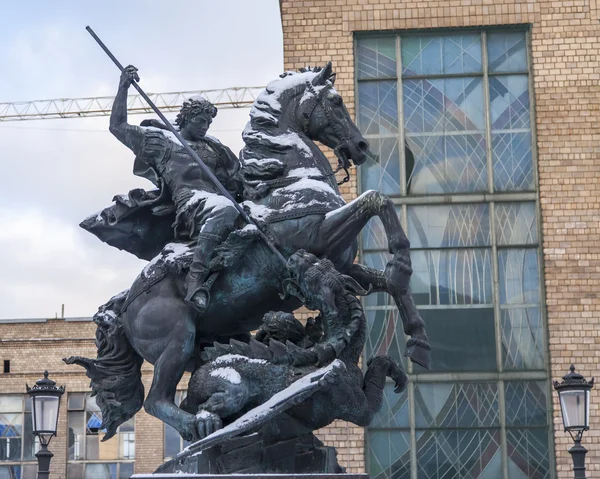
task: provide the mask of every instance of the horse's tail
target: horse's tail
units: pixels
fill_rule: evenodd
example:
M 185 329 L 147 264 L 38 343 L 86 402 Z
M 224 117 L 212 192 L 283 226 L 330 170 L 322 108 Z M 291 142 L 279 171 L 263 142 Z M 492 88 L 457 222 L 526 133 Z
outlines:
M 98 312 L 93 318 L 97 325 L 96 335 L 97 359 L 91 359 L 78 356 L 62 359 L 68 364 L 77 364 L 85 368 L 87 376 L 91 379 L 92 396 L 96 396 L 96 401 L 102 412 L 102 424 L 99 428 L 107 430 L 103 442 L 114 436 L 119 426 L 134 416 L 142 408 L 144 397 L 144 388 L 141 378 L 141 366 L 143 362 L 143 358 L 137 354 L 127 339 L 120 318 L 121 309 L 127 295 L 127 290 L 110 299 L 108 303 L 100 307 Z

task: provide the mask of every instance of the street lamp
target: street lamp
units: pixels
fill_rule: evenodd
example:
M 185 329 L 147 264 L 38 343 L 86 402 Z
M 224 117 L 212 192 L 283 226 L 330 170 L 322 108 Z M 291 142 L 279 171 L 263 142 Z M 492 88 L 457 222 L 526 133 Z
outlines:
M 56 387 L 56 383 L 48 378 L 48 371 L 44 371 L 44 379 L 39 379 L 33 387 L 26 385 L 27 391 L 32 400 L 32 416 L 33 434 L 39 438 L 41 449 L 35 454 L 38 460 L 38 479 L 48 479 L 49 475 L 50 461 L 53 456 L 47 447 L 52 437 L 56 435 L 57 426 L 60 404 L 60 400 L 65 390 L 64 386 L 60 387 Z
M 589 429 L 590 409 L 589 405 L 590 401 L 590 392 L 594 383 L 594 377 L 588 383 L 583 376 L 575 372 L 575 366 L 571 364 L 569 373 L 563 377 L 561 384 L 554 380 L 554 387 L 559 396 L 564 430 L 570 434 L 575 443 L 569 452 L 572 456 L 574 465 L 575 479 L 585 479 L 585 457 L 587 450 L 581 444 L 583 432 Z

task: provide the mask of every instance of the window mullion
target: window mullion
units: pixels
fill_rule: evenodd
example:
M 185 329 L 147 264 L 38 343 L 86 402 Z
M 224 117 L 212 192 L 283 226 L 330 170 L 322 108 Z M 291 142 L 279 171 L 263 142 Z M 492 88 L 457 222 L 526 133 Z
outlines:
M 403 102 L 402 64 L 401 47 L 401 38 L 398 34 L 396 38 L 396 64 L 397 86 L 397 100 L 398 122 L 398 146 L 400 166 L 400 180 L 401 196 L 407 196 L 407 186 L 406 167 L 405 148 L 404 144 L 405 140 L 404 125 Z
M 499 293 L 499 275 L 498 254 L 495 223 L 495 201 L 490 201 L 490 228 L 492 244 L 492 263 L 493 285 L 494 316 L 496 340 L 496 350 L 497 366 L 499 373 L 503 373 L 501 315 Z M 490 104 L 488 63 L 487 40 L 487 33 L 482 31 L 482 59 L 484 75 L 484 103 L 485 115 L 488 188 L 490 193 L 494 193 L 493 157 Z M 500 445 L 502 460 L 502 471 L 503 479 L 508 479 L 508 464 L 506 430 L 504 383 L 503 379 L 498 381 L 498 401 L 500 428 Z

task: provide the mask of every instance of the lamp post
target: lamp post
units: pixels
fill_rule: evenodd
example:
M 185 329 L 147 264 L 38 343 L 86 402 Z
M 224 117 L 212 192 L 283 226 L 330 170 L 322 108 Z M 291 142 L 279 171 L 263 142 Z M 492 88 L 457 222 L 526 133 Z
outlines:
M 575 444 L 568 452 L 572 455 L 574 467 L 574 479 L 585 479 L 585 456 L 588 450 L 580 444 L 584 431 L 589 430 L 589 422 L 590 410 L 589 405 L 590 397 L 590 393 L 594 383 L 594 377 L 588 383 L 583 376 L 575 372 L 575 366 L 571 364 L 569 373 L 563 377 L 561 384 L 554 380 L 554 387 L 558 394 L 561 408 L 564 430 L 570 434 Z
M 32 400 L 32 412 L 33 434 L 39 438 L 41 449 L 35 454 L 38 460 L 38 479 L 48 479 L 49 475 L 50 462 L 53 455 L 48 449 L 48 445 L 52 437 L 56 435 L 57 426 L 60 404 L 60 400 L 65 390 L 64 386 L 60 387 L 56 387 L 56 383 L 48 378 L 48 371 L 44 371 L 44 379 L 39 379 L 33 387 L 26 385 L 27 391 Z

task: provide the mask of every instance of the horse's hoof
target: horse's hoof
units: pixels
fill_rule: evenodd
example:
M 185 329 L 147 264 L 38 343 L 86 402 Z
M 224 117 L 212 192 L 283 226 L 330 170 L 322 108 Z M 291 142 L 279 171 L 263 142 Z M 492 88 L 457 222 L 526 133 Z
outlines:
M 430 352 L 430 348 L 428 345 L 422 344 L 419 342 L 413 342 L 409 341 L 405 352 L 405 356 L 409 358 L 412 362 L 417 364 L 430 371 L 431 363 Z

